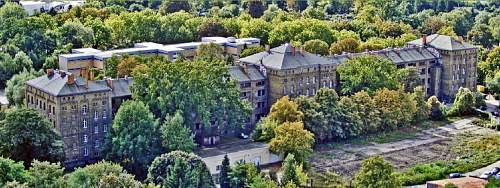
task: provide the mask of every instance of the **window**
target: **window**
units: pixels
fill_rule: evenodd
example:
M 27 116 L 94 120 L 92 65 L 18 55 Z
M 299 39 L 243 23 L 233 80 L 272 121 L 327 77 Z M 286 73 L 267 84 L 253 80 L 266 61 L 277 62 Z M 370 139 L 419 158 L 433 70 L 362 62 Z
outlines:
M 240 95 L 241 98 L 246 98 L 247 96 L 247 92 L 241 92 Z
M 99 140 L 95 140 L 94 145 L 95 148 L 99 148 L 99 144 L 100 146 Z
M 103 99 L 102 104 L 104 107 L 107 103 L 107 101 L 105 100 L 104 101 Z
M 83 137 L 83 142 L 86 143 L 88 142 L 88 138 L 86 134 L 84 134 Z
M 100 126 L 96 125 L 94 127 L 94 133 L 97 134 L 99 133 L 99 127 Z
M 258 90 L 257 92 L 257 96 L 264 96 L 265 94 L 265 90 Z
M 333 85 L 333 80 L 330 80 L 329 83 L 329 87 L 331 88 L 335 87 Z
M 241 88 L 246 88 L 251 87 L 251 83 L 243 83 L 241 84 L 240 85 Z
M 216 167 L 216 171 L 219 171 L 221 169 L 221 165 L 217 165 Z
M 312 79 L 312 83 L 315 84 L 316 82 L 316 77 L 313 77 Z
M 294 86 L 293 84 L 290 88 L 290 94 L 293 94 L 294 92 Z
M 86 148 L 84 148 L 84 156 L 88 156 L 88 149 Z
M 425 74 L 427 72 L 425 70 L 427 69 L 423 68 L 422 68 L 420 72 L 421 75 Z
M 83 128 L 87 128 L 87 120 L 85 119 L 83 119 Z
M 103 124 L 103 132 L 107 132 L 108 130 L 108 125 L 107 124 Z
M 94 111 L 94 120 L 97 121 L 98 119 L 98 112 L 96 111 Z
M 86 105 L 83 105 L 82 108 L 82 114 L 85 115 L 87 114 L 87 110 L 88 110 Z
M 102 117 L 104 120 L 107 119 L 107 115 L 106 110 L 103 110 L 102 115 Z
M 326 88 L 327 86 L 327 82 L 325 81 L 323 81 L 323 87 Z

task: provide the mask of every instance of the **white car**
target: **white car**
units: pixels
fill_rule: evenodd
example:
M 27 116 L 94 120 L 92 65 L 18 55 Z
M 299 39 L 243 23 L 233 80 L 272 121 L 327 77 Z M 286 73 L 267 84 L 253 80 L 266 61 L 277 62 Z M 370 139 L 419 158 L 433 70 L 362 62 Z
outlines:
M 493 176 L 497 176 L 500 171 L 500 168 L 498 167 L 496 167 L 494 168 L 484 172 L 480 177 L 482 179 L 488 179 Z

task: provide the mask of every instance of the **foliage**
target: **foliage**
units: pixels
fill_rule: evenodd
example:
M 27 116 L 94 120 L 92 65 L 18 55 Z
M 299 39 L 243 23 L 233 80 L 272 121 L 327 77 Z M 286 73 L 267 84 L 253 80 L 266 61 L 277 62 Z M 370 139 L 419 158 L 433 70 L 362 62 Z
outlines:
M 390 163 L 386 162 L 383 158 L 379 156 L 375 156 L 362 161 L 361 168 L 355 177 L 355 183 L 356 187 L 365 187 L 369 188 L 384 187 L 390 188 L 391 187 L 400 187 L 401 185 L 394 171 L 394 167 Z
M 158 123 L 146 105 L 140 101 L 129 100 L 124 102 L 120 107 L 117 112 L 113 122 L 113 125 L 107 137 L 105 147 L 106 158 L 121 164 L 130 172 L 132 172 L 140 178 L 145 177 L 147 168 L 148 166 L 155 157 L 162 152 Z
M 32 69 L 33 63 L 29 57 L 23 52 L 22 51 L 17 53 L 16 53 L 14 58 L 13 58 L 8 54 L 1 52 L 0 53 L 0 85 L 4 85 L 6 81 L 11 79 L 14 75 L 19 73 L 25 70 L 30 71 L 28 70 Z
M 193 139 L 193 136 L 190 129 L 185 125 L 183 117 L 181 112 L 176 112 L 173 117 L 169 116 L 165 119 L 164 123 L 161 127 L 162 136 L 163 140 L 163 146 L 169 151 L 173 151 L 178 150 L 187 152 L 191 152 L 196 146 Z
M 223 50 L 218 44 L 212 43 L 208 43 L 210 44 L 204 44 L 200 45 L 197 49 L 197 54 L 196 59 L 200 61 L 204 61 L 208 62 L 219 61 L 223 60 Z
M 64 169 L 60 163 L 51 163 L 46 161 L 42 162 L 35 159 L 32 163 L 30 168 L 27 172 L 29 178 L 28 183 L 28 187 L 52 187 L 54 188 L 59 187 L 63 187 L 64 182 L 63 177 L 63 173 Z
M 7 82 L 6 86 L 5 93 L 10 105 L 19 107 L 24 105 L 25 103 L 25 91 L 26 87 L 25 83 L 29 80 L 30 80 L 42 75 L 42 74 L 39 73 L 32 70 L 29 71 L 25 70 L 24 71 L 19 73 L 15 75 L 8 81 Z
M 290 182 L 298 186 L 300 186 L 306 183 L 307 179 L 307 175 L 303 172 L 302 165 L 300 162 L 296 161 L 294 156 L 293 154 L 289 154 L 285 159 L 283 163 L 283 165 L 281 169 L 282 173 L 282 177 L 281 178 L 282 184 L 287 184 Z
M 277 122 L 266 117 L 267 118 L 263 118 L 257 122 L 256 128 L 254 130 L 252 134 L 252 138 L 256 141 L 268 141 L 275 137 L 275 134 L 274 129 L 279 126 L 278 122 Z
M 299 110 L 298 106 L 295 102 L 291 101 L 288 96 L 284 96 L 277 101 L 272 105 L 269 113 L 267 119 L 268 117 L 271 121 L 275 121 L 277 124 L 281 124 L 287 122 L 298 122 L 302 121 L 304 114 Z
M 467 88 L 463 88 L 461 87 L 456 94 L 454 102 L 448 113 L 448 115 L 455 116 L 462 116 L 471 115 L 475 113 L 474 104 L 475 101 L 473 93 Z
M 355 93 L 354 95 L 347 97 L 343 97 L 340 102 L 346 104 L 346 100 L 351 100 L 351 104 L 353 104 L 349 108 L 357 114 L 361 119 L 361 125 L 363 133 L 373 133 L 379 131 L 381 128 L 382 121 L 379 114 L 380 110 L 376 105 L 374 100 L 368 93 L 364 91 L 360 91 Z
M 7 182 L 17 181 L 23 183 L 21 182 L 25 182 L 28 180 L 28 176 L 24 170 L 24 165 L 20 162 L 16 162 L 10 159 L 6 158 L 0 157 L 0 171 L 3 173 L 0 173 L 0 186 L 4 186 Z
M 338 66 L 337 70 L 340 76 L 341 88 L 341 93 L 345 95 L 355 93 L 364 90 L 371 94 L 378 89 L 385 88 L 392 89 L 396 89 L 400 86 L 397 81 L 398 77 L 398 71 L 401 71 L 396 68 L 396 65 L 388 60 L 384 59 L 374 56 L 361 56 L 345 62 Z
M 500 179 L 492 178 L 491 177 L 488 181 L 488 182 L 485 186 L 485 188 L 491 188 L 500 187 Z
M 163 187 L 213 187 L 215 186 L 210 173 L 207 167 L 200 157 L 192 153 L 188 153 L 180 151 L 174 151 L 155 158 L 155 159 L 149 168 L 147 181 L 154 183 Z
M 375 104 L 380 111 L 380 116 L 382 123 L 383 129 L 394 129 L 400 126 L 405 126 L 410 124 L 413 120 L 414 116 L 417 111 L 416 105 L 416 101 L 412 99 L 411 94 L 406 93 L 399 90 L 390 90 L 385 88 L 380 90 L 376 91 L 373 97 Z
M 264 47 L 260 46 L 255 46 L 251 47 L 248 48 L 244 49 L 243 49 L 240 55 L 241 58 L 249 56 L 265 51 Z
M 344 53 L 344 52 L 349 53 L 353 53 L 358 52 L 359 42 L 358 40 L 350 38 L 348 38 L 335 42 L 337 43 L 332 44 L 330 48 L 330 53 L 332 54 L 336 54 L 338 55 Z
M 217 37 L 215 36 L 222 37 L 227 37 L 228 35 L 228 31 L 227 33 L 226 29 L 223 24 L 216 20 L 212 19 L 211 19 L 204 22 L 199 26 L 198 27 L 198 32 L 199 38 L 206 37 Z
M 115 175 L 117 176 L 126 172 L 123 169 L 120 165 L 108 162 L 102 161 L 91 165 L 88 165 L 82 168 L 78 168 L 67 176 L 67 186 L 72 188 L 81 187 L 82 185 L 90 187 L 97 187 L 100 183 L 101 179 L 109 175 Z
M 63 147 L 60 135 L 52 128 L 52 124 L 43 116 L 37 111 L 32 109 L 18 108 L 14 108 L 6 113 L 6 116 L 4 120 L 0 121 L 0 153 L 5 156 L 17 161 L 23 161 L 25 166 L 29 167 L 32 161 L 35 159 L 54 162 L 61 161 L 64 157 Z
M 224 157 L 223 162 L 222 160 L 219 176 L 219 183 L 221 188 L 230 188 L 230 182 L 229 173 L 231 173 L 231 170 L 228 155 L 227 157 L 227 153 Z
M 500 96 L 500 71 L 497 71 L 497 72 L 493 78 L 488 78 L 486 81 L 488 88 L 488 90 L 496 96 Z
M 249 0 L 248 2 L 247 0 L 248 13 L 254 18 L 258 18 L 262 16 L 266 8 L 265 7 L 263 4 L 262 0 Z
M 429 117 L 430 119 L 435 121 L 444 119 L 444 112 L 443 112 L 441 104 L 436 96 L 431 96 L 427 101 L 427 105 L 429 109 Z
M 487 58 L 482 67 L 480 67 L 485 74 L 487 79 L 495 77 L 496 71 L 497 73 L 500 68 L 500 47 L 496 47 L 488 54 Z
M 303 163 L 312 152 L 312 147 L 314 143 L 314 136 L 310 131 L 305 130 L 302 122 L 286 122 L 276 128 L 275 129 L 275 136 L 270 142 L 270 151 L 275 153 L 284 154 L 284 157 L 292 153 L 300 163 Z
M 116 68 L 117 72 L 116 73 L 117 75 L 115 76 L 122 77 L 129 76 L 131 75 L 133 70 L 137 65 L 137 59 L 133 56 L 131 56 L 125 55 L 118 64 Z
M 251 185 L 254 180 L 260 176 L 260 172 L 259 170 L 253 163 L 237 162 L 231 169 L 230 174 L 229 172 L 230 183 L 231 187 L 244 187 L 247 185 Z
M 415 119 L 416 122 L 421 122 L 428 119 L 429 117 L 429 113 L 430 109 L 425 100 L 425 92 L 423 88 L 419 86 L 415 88 L 413 94 L 412 92 L 412 97 L 416 104 L 416 108 Z
M 169 0 L 164 0 L 161 5 L 159 9 L 159 12 L 164 15 L 171 13 L 177 12 L 182 10 L 186 12 L 190 12 L 191 8 L 192 8 L 189 2 L 187 1 Z
M 452 183 L 447 183 L 444 187 L 445 188 L 457 188 L 459 187 L 454 184 Z
M 310 40 L 304 43 L 304 49 L 308 52 L 315 54 L 319 54 L 324 56 L 329 54 L 329 48 L 327 43 L 323 41 L 317 39 L 311 40 Z
M 250 114 L 250 107 L 248 103 L 240 99 L 240 95 L 235 83 L 230 78 L 225 62 L 221 61 L 208 62 L 206 61 L 187 61 L 181 60 L 174 62 L 169 62 L 161 60 L 153 60 L 146 63 L 145 69 L 137 69 L 134 73 L 134 83 L 130 88 L 134 98 L 142 101 L 147 104 L 156 117 L 166 117 L 167 114 L 173 114 L 180 111 L 183 116 L 185 124 L 193 129 L 198 123 L 208 127 L 211 123 L 215 125 L 220 129 L 233 128 L 238 128 L 246 122 Z

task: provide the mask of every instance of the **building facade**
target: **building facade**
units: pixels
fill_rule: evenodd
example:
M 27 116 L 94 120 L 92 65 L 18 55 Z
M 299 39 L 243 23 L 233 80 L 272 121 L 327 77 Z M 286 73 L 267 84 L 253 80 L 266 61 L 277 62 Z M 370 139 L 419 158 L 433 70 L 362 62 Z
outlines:
M 131 96 L 128 85 L 132 83 L 132 79 L 121 79 L 115 80 L 109 79 L 98 81 L 89 81 L 64 71 L 47 70 L 47 74 L 43 76 L 30 80 L 26 84 L 26 96 L 27 106 L 37 110 L 46 116 L 61 136 L 64 143 L 65 158 L 64 163 L 65 167 L 70 169 L 74 167 L 96 162 L 101 159 L 101 151 L 105 136 L 111 127 L 112 121 L 112 112 L 117 105 L 112 102 Z
M 450 102 L 454 97 L 460 87 L 468 88 L 472 91 L 476 91 L 477 73 L 477 47 L 474 46 L 465 42 L 460 41 L 449 36 L 434 34 L 435 35 L 425 36 L 420 39 L 412 41 L 407 44 L 408 47 L 414 46 L 425 47 L 434 49 L 436 53 L 440 54 L 442 74 L 439 78 L 441 81 L 441 94 L 438 96 L 443 100 Z

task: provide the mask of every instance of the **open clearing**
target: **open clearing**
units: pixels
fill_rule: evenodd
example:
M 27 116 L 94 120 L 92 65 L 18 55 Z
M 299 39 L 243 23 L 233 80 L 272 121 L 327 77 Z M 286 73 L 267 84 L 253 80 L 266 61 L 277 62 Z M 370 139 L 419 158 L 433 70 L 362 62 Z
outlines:
M 451 124 L 434 128 L 430 128 L 406 135 L 403 132 L 398 135 L 387 135 L 384 139 L 375 141 L 361 141 L 361 145 L 357 139 L 354 144 L 352 143 L 322 145 L 318 147 L 309 161 L 314 171 L 320 173 L 328 171 L 336 172 L 342 175 L 344 179 L 349 180 L 357 172 L 360 167 L 362 160 L 375 155 L 380 155 L 393 164 L 398 171 L 402 171 L 416 164 L 433 162 L 439 160 L 445 160 L 454 159 L 460 155 L 457 152 L 460 148 L 454 147 L 465 141 L 476 138 L 481 135 L 492 134 L 499 134 L 492 130 L 476 126 L 471 123 L 472 118 L 455 121 Z M 382 143 L 387 140 L 392 140 L 389 142 Z M 399 141 L 394 139 L 401 138 Z

